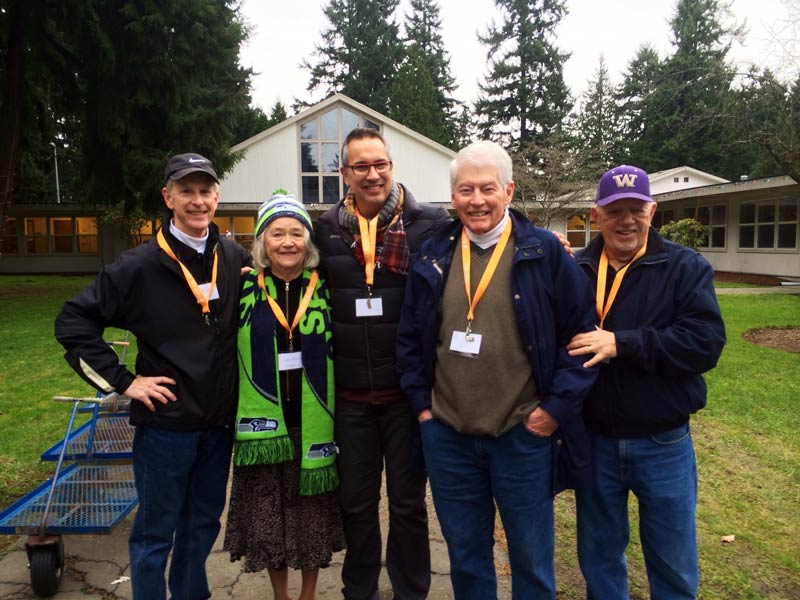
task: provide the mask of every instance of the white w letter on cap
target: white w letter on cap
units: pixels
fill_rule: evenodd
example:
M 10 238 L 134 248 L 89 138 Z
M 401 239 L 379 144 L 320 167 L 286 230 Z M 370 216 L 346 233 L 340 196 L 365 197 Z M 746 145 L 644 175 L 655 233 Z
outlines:
M 638 175 L 636 174 L 626 174 L 622 175 L 614 175 L 613 177 L 619 189 L 624 187 L 629 188 L 635 187 L 635 182 Z

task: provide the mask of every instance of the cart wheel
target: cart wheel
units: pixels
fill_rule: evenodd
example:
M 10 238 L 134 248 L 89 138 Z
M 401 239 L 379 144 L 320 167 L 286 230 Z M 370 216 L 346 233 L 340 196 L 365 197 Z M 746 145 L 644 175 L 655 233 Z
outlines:
M 29 559 L 31 584 L 35 595 L 41 597 L 47 597 L 52 596 L 58 592 L 63 574 L 64 560 L 64 554 L 63 541 L 59 539 L 58 543 L 52 546 L 31 547 Z

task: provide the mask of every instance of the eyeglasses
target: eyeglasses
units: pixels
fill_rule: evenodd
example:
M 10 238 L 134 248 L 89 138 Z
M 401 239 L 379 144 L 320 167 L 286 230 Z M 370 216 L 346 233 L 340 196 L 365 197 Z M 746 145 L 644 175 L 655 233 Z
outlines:
M 392 161 L 383 160 L 370 163 L 362 163 L 347 165 L 346 166 L 352 169 L 357 175 L 367 175 L 372 167 L 379 175 L 387 172 L 393 167 Z

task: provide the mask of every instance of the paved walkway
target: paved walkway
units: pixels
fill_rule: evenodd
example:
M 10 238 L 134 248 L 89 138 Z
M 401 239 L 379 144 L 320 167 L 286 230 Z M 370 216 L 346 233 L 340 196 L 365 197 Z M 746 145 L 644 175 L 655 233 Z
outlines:
M 716 291 L 717 295 L 749 295 L 770 294 L 774 294 L 778 293 L 800 295 L 800 285 L 784 285 L 780 286 L 760 287 L 725 288 L 717 288 Z
M 59 593 L 52 597 L 56 600 L 119 599 L 127 600 L 132 597 L 129 578 L 127 540 L 132 522 L 132 514 L 109 535 L 99 536 L 84 535 L 64 536 L 66 567 Z M 207 563 L 210 583 L 214 599 L 265 600 L 272 597 L 269 579 L 266 572 L 252 574 L 242 572 L 243 561 L 231 563 L 227 552 L 222 551 L 223 530 Z M 23 537 L 0 560 L 0 600 L 31 600 L 36 598 L 31 590 Z M 449 562 L 445 545 L 429 496 L 430 538 L 432 561 L 432 573 L 431 600 L 453 599 L 449 576 Z M 337 553 L 330 567 L 320 572 L 317 597 L 322 600 L 342 598 L 340 576 L 343 553 Z M 391 586 L 384 567 L 380 581 L 380 600 L 392 599 Z M 500 576 L 499 581 L 498 598 L 502 600 L 510 598 L 510 576 Z M 300 575 L 296 572 L 290 572 L 290 590 L 295 594 L 299 593 Z M 380 508 L 384 535 L 388 527 L 388 513 L 384 502 Z M 499 565 L 507 565 L 507 557 L 496 547 L 496 560 Z

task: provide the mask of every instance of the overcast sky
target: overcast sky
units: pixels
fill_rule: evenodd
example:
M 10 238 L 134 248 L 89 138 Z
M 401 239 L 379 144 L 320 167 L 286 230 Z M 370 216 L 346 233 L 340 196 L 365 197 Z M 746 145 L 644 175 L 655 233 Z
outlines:
M 559 26 L 557 42 L 561 50 L 572 53 L 565 67 L 565 79 L 576 98 L 581 94 L 597 69 L 600 54 L 604 54 L 613 83 L 620 83 L 629 62 L 643 43 L 648 42 L 664 57 L 671 52 L 669 21 L 675 13 L 676 0 L 567 0 L 569 13 Z M 322 10 L 328 0 L 297 0 L 286 2 L 271 0 L 243 0 L 243 15 L 253 29 L 251 37 L 241 54 L 241 62 L 255 71 L 253 91 L 253 101 L 268 113 L 278 99 L 288 107 L 295 98 L 320 101 L 324 96 L 318 89 L 312 98 L 306 90 L 309 79 L 308 72 L 300 66 L 301 60 L 312 56 L 314 45 L 328 24 Z M 478 83 L 486 75 L 486 49 L 477 40 L 476 32 L 485 33 L 488 24 L 499 17 L 493 0 L 439 0 L 443 39 L 450 56 L 451 71 L 458 85 L 456 98 L 471 103 L 478 94 Z M 732 0 L 732 15 L 738 23 L 746 21 L 748 32 L 743 44 L 735 44 L 729 57 L 743 72 L 751 64 L 780 67 L 779 60 L 788 53 L 776 43 L 773 31 L 786 30 L 789 14 L 797 16 L 799 0 Z M 408 9 L 408 0 L 402 0 L 399 21 Z

